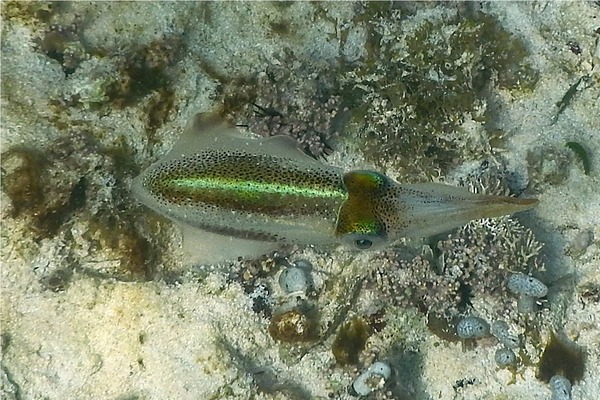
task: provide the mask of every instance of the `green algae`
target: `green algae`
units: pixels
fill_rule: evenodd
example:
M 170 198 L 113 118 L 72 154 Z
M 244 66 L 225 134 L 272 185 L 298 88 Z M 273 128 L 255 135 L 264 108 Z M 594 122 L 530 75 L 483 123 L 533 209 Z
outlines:
M 566 142 L 566 147 L 573 151 L 577 157 L 578 157 L 582 164 L 585 175 L 590 175 L 591 165 L 590 157 L 588 152 L 582 144 L 572 141 Z

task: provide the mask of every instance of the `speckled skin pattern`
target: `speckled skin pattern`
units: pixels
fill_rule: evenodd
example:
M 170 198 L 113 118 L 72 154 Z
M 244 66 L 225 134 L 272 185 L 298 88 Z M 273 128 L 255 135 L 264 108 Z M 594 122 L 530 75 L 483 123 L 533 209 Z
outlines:
M 321 168 L 307 168 L 291 159 L 239 151 L 205 151 L 196 154 L 156 165 L 144 174 L 142 184 L 156 199 L 169 217 L 197 228 L 216 233 L 246 239 L 279 242 L 303 242 L 306 234 L 318 242 L 321 235 L 333 239 L 335 230 L 338 209 L 348 196 L 343 184 L 341 170 L 325 166 Z

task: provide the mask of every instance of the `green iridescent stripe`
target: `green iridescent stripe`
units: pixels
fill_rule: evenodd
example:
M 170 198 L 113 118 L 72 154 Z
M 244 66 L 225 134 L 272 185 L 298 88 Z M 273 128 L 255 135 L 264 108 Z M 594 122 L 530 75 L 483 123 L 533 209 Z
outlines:
M 272 194 L 277 194 L 308 198 L 334 198 L 345 199 L 348 195 L 343 191 L 298 186 L 279 183 L 268 183 L 244 180 L 226 180 L 215 178 L 204 178 L 200 179 L 194 178 L 177 178 L 169 180 L 169 186 L 193 191 L 204 190 L 220 190 L 249 195 Z

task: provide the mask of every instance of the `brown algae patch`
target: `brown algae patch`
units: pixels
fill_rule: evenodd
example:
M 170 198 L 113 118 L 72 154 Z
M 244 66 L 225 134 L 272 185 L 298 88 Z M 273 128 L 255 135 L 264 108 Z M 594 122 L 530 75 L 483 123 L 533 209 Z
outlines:
M 582 379 L 585 371 L 585 365 L 586 355 L 585 351 L 565 337 L 561 337 L 553 332 L 543 352 L 538 365 L 537 379 L 548 383 L 552 377 L 556 375 L 560 375 L 565 377 L 572 383 L 576 383 Z

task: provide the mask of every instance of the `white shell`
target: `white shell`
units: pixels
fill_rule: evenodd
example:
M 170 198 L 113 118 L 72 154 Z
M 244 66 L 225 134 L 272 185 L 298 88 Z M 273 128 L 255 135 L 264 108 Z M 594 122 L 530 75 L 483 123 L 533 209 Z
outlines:
M 359 396 L 365 396 L 376 390 L 383 388 L 386 382 L 386 380 L 390 378 L 392 371 L 390 365 L 385 362 L 379 361 L 374 363 L 366 370 L 359 375 L 352 384 L 352 387 Z

